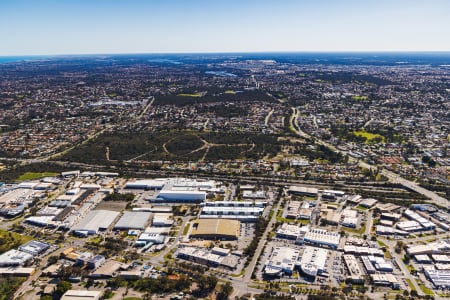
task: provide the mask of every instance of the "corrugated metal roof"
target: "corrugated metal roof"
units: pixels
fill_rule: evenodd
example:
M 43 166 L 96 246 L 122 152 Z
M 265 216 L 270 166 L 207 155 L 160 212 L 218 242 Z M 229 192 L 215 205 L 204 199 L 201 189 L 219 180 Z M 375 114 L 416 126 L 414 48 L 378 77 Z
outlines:
M 152 214 L 150 212 L 138 211 L 125 211 L 123 215 L 119 220 L 114 227 L 116 229 L 144 229 L 146 226 Z

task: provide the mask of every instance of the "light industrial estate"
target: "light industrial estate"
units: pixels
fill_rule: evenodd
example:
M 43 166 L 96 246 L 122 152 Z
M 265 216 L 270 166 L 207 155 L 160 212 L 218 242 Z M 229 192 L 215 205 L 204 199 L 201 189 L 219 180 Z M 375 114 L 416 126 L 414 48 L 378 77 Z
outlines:
M 0 200 L 17 203 L 24 206 L 24 217 L 12 230 L 29 236 L 31 240 L 12 248 L 0 255 L 0 273 L 4 276 L 24 276 L 41 279 L 44 285 L 52 285 L 43 278 L 57 278 L 72 281 L 72 286 L 80 286 L 69 293 L 83 293 L 82 280 L 110 282 L 119 278 L 132 281 L 138 278 L 158 278 L 168 276 L 165 268 L 206 268 L 208 273 L 229 280 L 238 287 L 256 281 L 266 284 L 273 282 L 287 282 L 297 289 L 304 285 L 320 290 L 323 285 L 335 286 L 337 295 L 343 283 L 351 284 L 357 288 L 364 285 L 372 286 L 372 295 L 382 295 L 393 290 L 412 290 L 415 285 L 444 291 L 449 286 L 450 242 L 447 238 L 450 218 L 445 210 L 429 204 L 417 204 L 406 207 L 399 205 L 389 207 L 384 203 L 349 192 L 302 185 L 291 186 L 277 185 L 241 184 L 225 181 L 195 178 L 124 179 L 114 173 L 102 174 L 76 171 L 19 184 L 6 184 L 1 189 Z M 66 278 L 65 271 L 69 266 L 78 276 Z M 258 196 L 257 200 L 248 200 L 249 191 Z M 40 187 L 41 182 L 50 182 L 43 191 Z M 159 196 L 175 191 L 169 199 Z M 33 238 L 39 231 L 45 238 Z M 193 200 L 192 192 L 203 197 Z M 5 224 L 14 219 L 5 215 Z M 37 261 L 47 262 L 38 266 Z

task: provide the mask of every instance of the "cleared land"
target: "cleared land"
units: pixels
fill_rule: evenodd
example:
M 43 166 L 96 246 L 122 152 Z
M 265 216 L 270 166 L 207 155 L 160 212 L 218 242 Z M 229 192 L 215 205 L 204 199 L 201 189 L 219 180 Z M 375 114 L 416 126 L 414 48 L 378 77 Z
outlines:
M 99 203 L 96 208 L 98 210 L 107 210 L 120 212 L 126 208 L 127 202 L 121 201 L 103 201 Z
M 48 172 L 44 172 L 40 173 L 36 172 L 26 172 L 19 177 L 18 176 L 17 181 L 22 181 L 39 179 L 45 177 L 49 177 L 58 175 L 58 173 Z

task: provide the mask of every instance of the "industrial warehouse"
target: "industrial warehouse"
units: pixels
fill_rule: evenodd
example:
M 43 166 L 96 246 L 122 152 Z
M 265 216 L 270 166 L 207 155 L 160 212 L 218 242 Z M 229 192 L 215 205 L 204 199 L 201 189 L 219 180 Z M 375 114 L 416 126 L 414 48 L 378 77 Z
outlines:
M 191 231 L 190 236 L 192 238 L 197 238 L 213 240 L 236 240 L 239 235 L 240 226 L 240 222 L 236 220 L 222 219 L 200 219 L 193 222 Z
M 114 229 L 119 230 L 129 230 L 133 229 L 137 230 L 141 230 L 145 229 L 148 224 L 149 224 L 152 213 L 148 212 L 132 211 L 125 211 L 124 213 L 116 224 L 115 223 Z
M 148 180 L 139 180 L 126 182 L 125 189 L 144 190 L 152 190 L 157 191 L 156 195 L 148 200 L 156 203 L 164 202 L 199 203 L 206 200 L 207 193 L 212 192 L 212 193 L 223 192 L 223 188 L 220 187 L 222 183 L 211 180 L 200 180 L 184 178 L 158 178 L 160 179 Z
M 91 235 L 96 234 L 100 231 L 107 230 L 119 215 L 119 212 L 104 210 L 93 210 L 88 213 L 79 223 L 72 228 L 72 232 L 84 235 Z

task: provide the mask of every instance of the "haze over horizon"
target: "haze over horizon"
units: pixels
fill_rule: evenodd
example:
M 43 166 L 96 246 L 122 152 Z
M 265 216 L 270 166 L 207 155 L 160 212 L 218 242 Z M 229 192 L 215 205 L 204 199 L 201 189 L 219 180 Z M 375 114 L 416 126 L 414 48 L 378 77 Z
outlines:
M 307 1 L 234 0 L 226 1 L 207 1 L 203 0 L 183 1 L 179 0 L 165 1 L 160 0 L 150 1 L 87 0 L 69 1 L 44 0 L 39 2 L 28 0 L 3 0 L 0 4 L 0 56 L 102 54 L 163 53 L 296 52 L 383 52 L 450 51 L 450 40 L 445 38 L 450 30 L 448 15 L 450 11 L 450 2 L 443 0 L 421 1 L 402 0 L 396 1 L 381 0 L 358 1 L 354 0 L 334 1 L 329 0 Z

